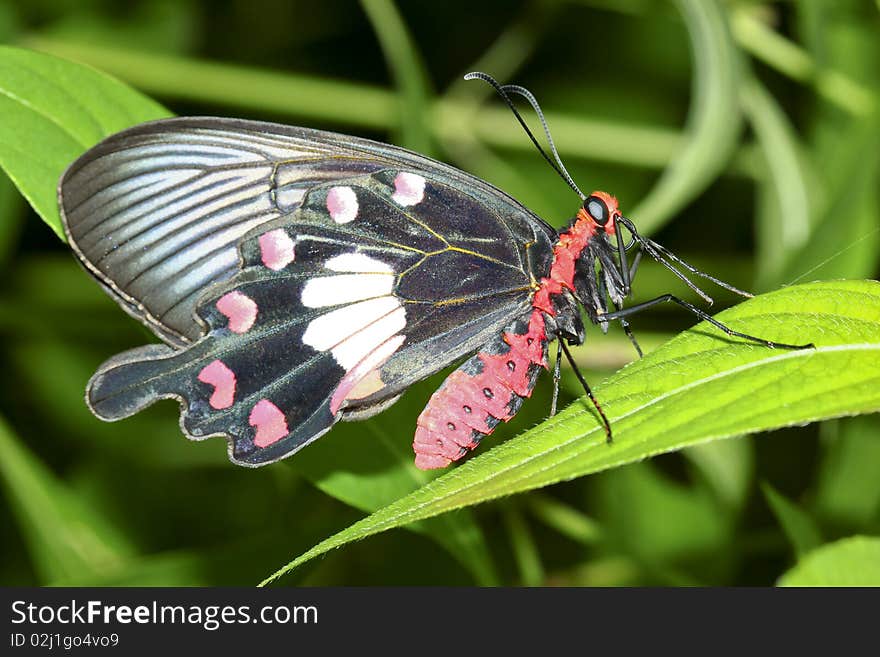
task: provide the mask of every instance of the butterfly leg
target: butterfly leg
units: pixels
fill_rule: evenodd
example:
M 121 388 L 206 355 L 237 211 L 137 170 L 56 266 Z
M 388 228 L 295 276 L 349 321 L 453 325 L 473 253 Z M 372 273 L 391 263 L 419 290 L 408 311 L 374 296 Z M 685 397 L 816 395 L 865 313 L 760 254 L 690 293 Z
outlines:
M 562 341 L 560 338 L 557 342 L 557 349 L 553 373 L 553 386 L 550 416 L 554 416 L 557 411 L 557 407 L 560 381 L 561 377 L 561 345 Z
M 668 301 L 678 304 L 699 318 L 715 326 L 729 336 L 740 338 L 763 345 L 769 348 L 799 349 L 814 348 L 814 344 L 795 345 L 771 341 L 734 330 L 725 325 L 690 303 L 670 294 L 665 294 L 648 301 L 617 311 L 605 314 L 601 320 L 606 322 L 620 319 L 635 314 L 655 305 Z
M 620 322 L 621 326 L 629 340 L 635 349 L 640 359 L 643 356 L 643 352 L 639 344 L 632 331 L 630 324 L 623 316 L 618 321 Z M 614 306 L 616 311 L 620 311 L 621 309 L 619 305 L 615 303 Z
M 600 404 L 594 395 L 590 387 L 580 371 L 567 346 L 563 343 L 563 339 L 559 338 L 559 343 L 565 355 L 583 388 L 598 413 L 603 424 L 606 435 L 606 442 L 612 443 L 612 433 L 610 423 Z

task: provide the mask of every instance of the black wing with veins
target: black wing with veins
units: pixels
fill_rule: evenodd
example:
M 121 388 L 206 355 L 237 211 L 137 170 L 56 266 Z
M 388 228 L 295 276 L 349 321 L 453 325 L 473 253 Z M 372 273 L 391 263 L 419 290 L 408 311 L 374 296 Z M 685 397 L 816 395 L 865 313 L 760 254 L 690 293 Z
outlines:
M 239 268 L 238 243 L 253 228 L 296 211 L 310 187 L 394 167 L 409 169 L 468 190 L 479 202 L 503 206 L 504 215 L 526 217 L 552 239 L 556 232 L 508 196 L 487 183 L 447 165 L 400 148 L 350 136 L 275 124 L 229 119 L 196 117 L 168 119 L 143 124 L 109 137 L 73 163 L 59 182 L 59 204 L 65 231 L 80 261 L 124 308 L 172 346 L 186 345 L 200 338 L 202 328 L 194 319 L 195 306 L 203 293 L 215 283 L 229 279 Z
M 61 196 L 66 228 L 80 258 L 125 307 L 173 346 L 151 345 L 119 355 L 103 365 L 89 383 L 88 400 L 96 414 L 108 420 L 128 416 L 161 397 L 175 397 L 182 402 L 181 426 L 192 439 L 221 434 L 229 438 L 231 459 L 244 465 L 260 465 L 287 456 L 323 434 L 340 418 L 364 416 L 388 406 L 410 385 L 482 346 L 515 316 L 527 311 L 533 282 L 548 270 L 555 232 L 506 196 L 477 179 L 407 151 L 352 138 L 266 124 L 199 119 L 180 119 L 148 124 L 111 138 L 76 162 L 61 181 Z

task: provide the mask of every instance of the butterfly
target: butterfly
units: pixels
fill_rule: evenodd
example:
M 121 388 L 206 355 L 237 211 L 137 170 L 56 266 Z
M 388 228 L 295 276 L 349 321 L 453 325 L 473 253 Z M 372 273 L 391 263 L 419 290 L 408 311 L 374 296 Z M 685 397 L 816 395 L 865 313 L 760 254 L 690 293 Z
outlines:
M 111 136 L 74 161 L 59 181 L 59 204 L 67 239 L 81 263 L 127 313 L 144 323 L 162 342 L 120 353 L 103 363 L 88 383 L 86 400 L 93 413 L 105 421 L 128 417 L 163 397 L 180 400 L 182 432 L 193 440 L 224 435 L 233 463 L 258 467 L 289 456 L 329 431 L 338 420 L 361 420 L 388 408 L 414 383 L 464 359 L 431 398 L 415 424 L 415 465 L 424 469 L 444 467 L 468 453 L 501 422 L 510 420 L 531 394 L 541 370 L 548 369 L 549 344 L 558 341 L 554 379 L 558 385 L 560 352 L 585 341 L 582 313 L 601 328 L 619 320 L 641 354 L 625 318 L 654 303 L 673 300 L 729 334 L 771 346 L 791 347 L 734 331 L 672 294 L 624 309 L 641 255 L 646 252 L 707 298 L 675 265 L 741 294 L 749 295 L 693 268 L 660 245 L 639 234 L 608 193 L 581 194 L 560 161 L 538 104 L 527 90 L 474 73 L 497 88 L 544 157 L 581 197 L 574 219 L 561 232 L 491 184 L 448 165 L 404 149 L 356 137 L 270 123 L 220 118 L 174 118 L 145 123 Z M 526 97 L 541 117 L 555 160 L 538 144 L 512 103 L 511 93 Z M 610 423 L 586 382 L 578 375 L 611 439 Z

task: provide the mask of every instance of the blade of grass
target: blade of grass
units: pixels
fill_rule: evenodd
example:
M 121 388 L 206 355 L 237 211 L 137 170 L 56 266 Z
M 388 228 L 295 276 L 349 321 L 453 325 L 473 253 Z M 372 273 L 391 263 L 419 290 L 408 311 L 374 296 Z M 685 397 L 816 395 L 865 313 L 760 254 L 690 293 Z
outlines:
M 766 482 L 761 482 L 761 488 L 766 500 L 794 550 L 796 556 L 801 557 L 822 543 L 822 538 L 819 530 L 812 518 L 800 507 L 777 491 L 773 486 Z
M 600 474 L 591 483 L 591 503 L 595 505 L 595 514 L 606 535 L 606 543 L 648 569 L 656 576 L 666 578 L 676 569 L 684 579 L 698 580 L 699 576 L 681 567 L 688 558 L 714 561 L 727 547 L 733 527 L 734 516 L 721 506 L 707 488 L 677 481 L 668 476 L 653 462 L 642 462 Z M 721 581 L 725 573 L 713 573 L 710 581 Z
M 809 238 L 814 206 L 809 192 L 810 182 L 815 178 L 806 168 L 804 159 L 798 151 L 798 140 L 785 115 L 772 96 L 754 77 L 743 81 L 740 90 L 740 102 L 753 129 L 759 145 L 767 175 L 758 179 L 761 186 L 761 205 L 758 221 L 758 287 L 763 289 L 778 277 L 790 254 L 803 247 Z
M 503 505 L 502 515 L 508 534 L 519 573 L 520 580 L 523 585 L 533 587 L 542 585 L 545 578 L 544 568 L 540 558 L 540 554 L 527 522 L 520 509 L 514 503 Z
M 100 68 L 143 90 L 166 98 L 211 103 L 248 110 L 281 113 L 305 119 L 336 122 L 368 129 L 390 129 L 396 120 L 396 100 L 394 94 L 386 90 L 361 84 L 210 62 L 203 60 L 138 52 L 125 49 L 71 42 L 40 35 L 32 35 L 21 42 L 26 46 Z M 653 168 L 664 167 L 681 146 L 681 136 L 675 131 L 660 127 L 637 125 L 551 113 L 546 117 L 553 127 L 561 154 Z M 512 130 L 510 112 L 504 107 L 486 107 L 471 120 L 461 121 L 462 116 L 470 117 L 473 112 L 458 101 L 436 101 L 430 108 L 429 124 L 439 139 L 456 138 L 464 126 L 489 146 L 531 151 L 532 146 L 518 131 Z
M 809 240 L 799 249 L 789 253 L 784 265 L 775 278 L 765 281 L 765 285 L 789 284 L 812 279 L 849 278 L 871 277 L 880 261 L 880 194 L 877 183 L 880 166 L 880 131 L 876 122 L 867 120 L 851 123 L 843 129 L 835 125 L 835 138 L 843 151 L 836 157 L 820 152 L 814 153 L 813 160 L 822 163 L 822 206 L 817 208 Z
M 517 166 L 509 157 L 498 156 L 486 145 L 475 138 L 471 128 L 481 109 L 481 103 L 493 95 L 494 91 L 489 85 L 465 80 L 461 77 L 453 81 L 437 107 L 458 106 L 458 113 L 445 112 L 442 119 L 449 123 L 443 128 L 445 149 L 462 168 L 506 190 L 516 190 L 516 197 L 522 203 L 540 214 L 538 204 L 545 198 L 544 189 L 526 167 Z M 537 47 L 539 36 L 562 5 L 530 2 L 523 11 L 476 61 L 465 68 L 469 71 L 490 71 L 497 79 L 508 80 Z
M 603 533 L 601 525 L 580 511 L 553 498 L 548 495 L 540 494 L 532 494 L 525 499 L 531 513 L 544 524 L 570 539 L 588 546 L 594 545 L 602 539 Z
M 747 500 L 755 468 L 753 443 L 747 439 L 716 441 L 694 446 L 684 450 L 683 454 L 695 467 L 711 488 L 716 498 L 725 510 L 737 512 L 741 510 Z
M 820 517 L 837 527 L 842 527 L 850 530 L 865 531 L 880 521 L 880 424 L 880 417 L 870 416 L 849 419 L 823 425 L 822 436 L 824 447 L 816 494 L 815 507 Z
M 133 553 L 132 547 L 117 529 L 83 503 L 77 494 L 54 476 L 49 469 L 24 447 L 4 419 L 0 416 L 0 478 L 29 548 L 29 553 L 44 585 L 57 581 L 76 578 L 88 579 L 122 568 Z
M 849 77 L 835 70 L 818 67 L 809 54 L 800 47 L 778 34 L 751 13 L 747 6 L 733 11 L 731 23 L 734 36 L 743 49 L 767 65 L 799 82 L 813 85 L 818 93 L 829 102 L 856 116 L 869 116 L 878 110 L 877 95 Z
M 393 0 L 360 0 L 360 4 L 367 16 L 378 39 L 386 61 L 392 73 L 398 92 L 400 110 L 398 116 L 400 135 L 396 143 L 421 153 L 430 154 L 433 150 L 427 125 L 430 85 L 422 59 Z
M 471 64 L 467 66 L 467 71 L 486 71 L 500 81 L 508 81 L 522 66 L 537 48 L 540 37 L 564 5 L 561 3 L 529 2 L 518 16 L 508 25 L 488 48 Z M 494 92 L 490 86 L 456 78 L 446 91 L 446 99 L 466 99 L 475 104 L 492 96 Z
M 676 3 L 684 19 L 690 41 L 694 68 L 691 105 L 685 131 L 685 140 L 680 150 L 669 163 L 658 182 L 631 213 L 637 219 L 641 230 L 649 233 L 657 229 L 707 187 L 728 165 L 736 147 L 742 119 L 736 108 L 736 98 L 739 70 L 738 52 L 734 46 L 721 4 L 715 0 L 677 0 Z

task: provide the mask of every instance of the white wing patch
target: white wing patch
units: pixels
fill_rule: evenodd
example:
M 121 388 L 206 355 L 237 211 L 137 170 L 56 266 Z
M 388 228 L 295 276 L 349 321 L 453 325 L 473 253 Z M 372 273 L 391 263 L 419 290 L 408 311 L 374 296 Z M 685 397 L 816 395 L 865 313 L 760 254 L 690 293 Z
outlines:
M 360 273 L 383 273 L 394 274 L 393 268 L 387 264 L 363 254 L 354 252 L 352 253 L 346 253 L 332 258 L 325 262 L 324 267 L 333 271 L 339 272 Z
M 400 306 L 399 302 L 394 296 L 385 296 L 345 306 L 327 313 L 311 321 L 302 337 L 302 341 L 317 350 L 324 351 L 328 350 L 340 343 L 353 334 L 392 312 Z
M 396 276 L 390 265 L 361 253 L 352 252 L 336 256 L 324 262 L 324 268 L 341 274 L 309 279 L 302 289 L 301 301 L 305 307 L 316 308 L 340 307 L 325 313 L 311 321 L 303 334 L 302 341 L 318 351 L 330 351 L 338 364 L 348 372 L 360 363 L 370 362 L 368 357 L 382 346 L 387 351 L 389 344 L 401 345 L 404 337 L 398 334 L 406 325 L 406 312 L 399 299 L 392 294 Z M 366 371 L 353 378 L 361 379 L 373 368 L 368 367 Z M 351 385 L 357 383 L 352 379 Z
M 303 288 L 301 296 L 301 301 L 304 306 L 311 308 L 319 308 L 346 304 L 391 294 L 395 281 L 395 276 L 391 274 L 381 274 L 345 274 L 309 279 Z
M 347 371 L 354 367 L 369 354 L 404 328 L 406 324 L 405 308 L 399 307 L 387 315 L 353 334 L 331 350 L 335 360 Z
M 398 299 L 393 296 L 386 296 L 349 305 L 322 315 L 309 323 L 302 337 L 303 342 L 319 351 L 330 351 L 337 363 L 347 371 L 351 370 L 390 338 L 394 337 L 406 326 L 406 314 Z

